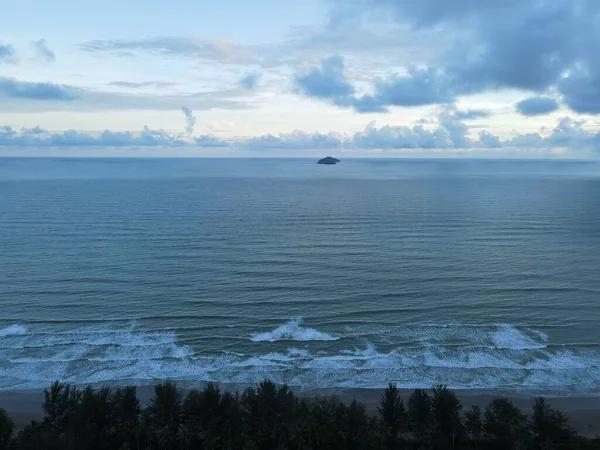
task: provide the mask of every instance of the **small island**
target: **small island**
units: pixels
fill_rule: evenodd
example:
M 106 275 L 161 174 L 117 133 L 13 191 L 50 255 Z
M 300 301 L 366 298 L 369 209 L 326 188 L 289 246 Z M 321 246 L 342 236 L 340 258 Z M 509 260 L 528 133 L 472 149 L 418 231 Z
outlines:
M 339 161 L 341 160 L 328 156 L 318 161 L 318 164 L 329 165 L 334 165 L 342 161 Z

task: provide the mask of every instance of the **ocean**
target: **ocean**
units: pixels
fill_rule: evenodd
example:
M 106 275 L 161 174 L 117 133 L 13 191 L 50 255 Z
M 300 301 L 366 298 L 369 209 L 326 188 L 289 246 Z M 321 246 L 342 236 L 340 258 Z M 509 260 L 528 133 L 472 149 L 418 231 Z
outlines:
M 47 387 L 54 379 L 79 384 L 148 384 L 170 378 L 191 386 L 208 381 L 249 385 L 267 378 L 299 388 L 380 388 L 393 381 L 402 388 L 427 387 L 440 382 L 454 388 L 598 394 L 600 386 L 600 162 L 586 161 L 414 160 L 348 159 L 335 166 L 322 166 L 309 159 L 192 159 L 0 158 L 0 391 Z

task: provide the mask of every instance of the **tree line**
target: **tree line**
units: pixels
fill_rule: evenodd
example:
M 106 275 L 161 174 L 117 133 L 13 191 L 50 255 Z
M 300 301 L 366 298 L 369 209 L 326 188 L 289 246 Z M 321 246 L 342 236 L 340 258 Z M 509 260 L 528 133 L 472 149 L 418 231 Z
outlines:
M 476 405 L 464 412 L 461 401 L 454 392 L 441 385 L 433 387 L 430 391 L 416 390 L 404 401 L 397 387 L 391 383 L 383 393 L 376 412 L 369 413 L 363 404 L 356 401 L 346 403 L 334 397 L 302 398 L 297 396 L 286 386 L 278 386 L 268 380 L 253 388 L 248 388 L 241 394 L 221 391 L 216 385 L 209 384 L 202 390 L 183 391 L 170 382 L 155 385 L 153 398 L 145 408 L 141 406 L 135 387 L 79 389 L 71 385 L 57 382 L 44 391 L 43 418 L 39 421 L 32 421 L 17 432 L 14 423 L 4 409 L 0 409 L 0 450 L 189 450 L 193 449 L 266 450 L 351 450 L 432 449 L 519 450 L 600 449 L 600 439 L 589 439 L 579 436 L 571 426 L 565 412 L 551 407 L 542 397 L 533 400 L 532 413 L 528 416 L 507 398 L 497 398 L 491 401 L 483 411 Z

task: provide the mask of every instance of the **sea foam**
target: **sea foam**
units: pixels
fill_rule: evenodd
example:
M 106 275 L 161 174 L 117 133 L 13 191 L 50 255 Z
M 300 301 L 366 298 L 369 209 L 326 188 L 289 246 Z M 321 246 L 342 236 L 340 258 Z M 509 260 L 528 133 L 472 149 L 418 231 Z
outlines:
M 22 335 L 26 333 L 27 333 L 27 329 L 24 327 L 18 324 L 14 324 L 10 326 L 3 329 L 0 329 L 0 337 L 16 335 Z
M 251 335 L 250 340 L 256 342 L 273 342 L 285 340 L 296 341 L 334 341 L 339 339 L 339 337 L 310 328 L 301 327 L 302 318 L 297 318 L 291 320 L 269 332 L 255 333 Z
M 95 383 L 151 383 L 156 380 L 173 379 L 191 383 L 208 381 L 229 383 L 255 384 L 266 378 L 296 386 L 311 387 L 347 387 L 380 388 L 392 382 L 403 388 L 425 387 L 441 383 L 462 389 L 495 388 L 569 389 L 579 386 L 583 389 L 597 382 L 600 371 L 600 351 L 599 347 L 574 348 L 552 345 L 546 336 L 529 329 L 505 325 L 472 326 L 467 325 L 395 327 L 385 332 L 386 339 L 377 341 L 376 329 L 368 338 L 362 331 L 358 339 L 347 333 L 337 336 L 301 326 L 301 321 L 297 318 L 272 331 L 251 336 L 257 344 L 251 345 L 252 354 L 218 352 L 206 353 L 200 348 L 180 344 L 176 331 L 146 331 L 131 327 L 105 325 L 52 332 L 48 329 L 13 326 L 0 330 L 0 390 L 42 388 L 57 380 L 78 384 Z M 409 335 L 422 339 L 429 334 L 428 345 L 389 345 L 396 335 L 402 341 Z M 284 351 L 269 344 L 275 340 L 303 342 Z M 442 338 L 459 339 L 459 344 L 444 345 Z M 332 344 L 310 343 L 314 341 L 340 340 Z

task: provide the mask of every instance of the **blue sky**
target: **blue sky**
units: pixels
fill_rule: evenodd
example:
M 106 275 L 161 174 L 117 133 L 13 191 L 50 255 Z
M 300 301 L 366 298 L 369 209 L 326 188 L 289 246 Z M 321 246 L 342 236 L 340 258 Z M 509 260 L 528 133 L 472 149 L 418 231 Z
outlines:
M 0 154 L 75 152 L 81 147 L 92 147 L 98 155 L 108 145 L 126 153 L 133 147 L 180 148 L 187 154 L 297 155 L 330 152 L 357 155 L 459 155 L 588 157 L 597 155 L 600 144 L 600 65 L 597 56 L 600 45 L 600 2 L 587 0 L 312 0 L 300 2 L 223 0 L 219 2 L 175 0 L 86 1 L 84 6 L 74 0 L 4 0 L 0 22 Z

